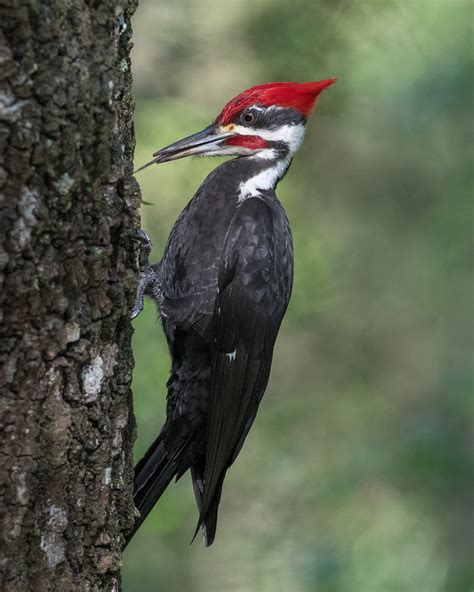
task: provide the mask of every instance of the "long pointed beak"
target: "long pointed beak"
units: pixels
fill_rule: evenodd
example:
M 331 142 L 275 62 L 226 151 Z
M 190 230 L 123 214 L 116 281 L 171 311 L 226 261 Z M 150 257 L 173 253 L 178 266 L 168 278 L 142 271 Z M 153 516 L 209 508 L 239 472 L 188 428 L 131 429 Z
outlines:
M 212 124 L 203 130 L 167 146 L 161 149 L 153 154 L 154 158 L 150 161 L 135 171 L 134 174 L 144 169 L 153 164 L 157 164 L 195 155 L 214 154 L 218 154 L 221 147 L 221 141 L 236 134 L 229 132 L 221 132 L 218 125 Z

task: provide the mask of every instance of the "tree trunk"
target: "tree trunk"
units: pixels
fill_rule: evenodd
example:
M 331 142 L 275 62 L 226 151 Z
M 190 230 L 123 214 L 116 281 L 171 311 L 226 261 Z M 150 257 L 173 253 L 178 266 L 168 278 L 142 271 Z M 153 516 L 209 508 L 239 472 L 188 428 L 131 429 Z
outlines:
M 131 490 L 134 429 L 130 387 L 132 368 L 130 313 L 136 284 L 135 247 L 131 237 L 138 220 L 139 191 L 130 172 L 134 145 L 130 65 L 130 19 L 136 0 L 75 0 L 68 2 L 45 0 L 0 0 L 0 405 L 0 551 L 0 587 L 4 592 L 43 591 L 80 592 L 118 589 L 123 533 L 134 519 Z

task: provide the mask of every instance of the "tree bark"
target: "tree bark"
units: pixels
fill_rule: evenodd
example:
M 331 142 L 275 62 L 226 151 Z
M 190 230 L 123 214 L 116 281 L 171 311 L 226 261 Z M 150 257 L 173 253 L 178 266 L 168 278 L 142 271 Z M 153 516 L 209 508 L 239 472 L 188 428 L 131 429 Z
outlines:
M 131 527 L 134 513 L 131 493 L 133 440 L 135 435 L 130 386 L 133 363 L 129 317 L 136 285 L 136 250 L 132 237 L 140 198 L 131 167 L 134 145 L 130 65 L 130 19 L 136 0 L 79 0 L 59 2 L 48 0 L 0 0 L 0 434 L 0 587 L 4 592 L 43 591 L 80 592 L 118 589 L 123 532 Z

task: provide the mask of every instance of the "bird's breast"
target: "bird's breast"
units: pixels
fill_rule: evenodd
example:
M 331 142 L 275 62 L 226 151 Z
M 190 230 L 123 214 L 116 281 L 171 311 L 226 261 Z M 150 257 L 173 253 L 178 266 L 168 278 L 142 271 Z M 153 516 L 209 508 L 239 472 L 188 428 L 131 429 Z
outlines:
M 243 179 L 253 177 L 255 173 L 255 164 L 248 159 L 243 158 L 225 162 L 212 172 L 203 183 L 195 195 L 178 217 L 168 240 L 161 266 L 161 280 L 165 297 L 181 297 L 192 292 L 205 295 L 200 301 L 211 310 L 217 294 L 218 276 L 221 265 L 227 234 L 238 209 L 242 206 L 241 184 Z M 286 220 L 285 213 L 272 191 L 263 193 L 262 198 L 275 212 L 275 220 Z
M 212 195 L 202 195 L 198 193 L 183 211 L 176 222 L 169 237 L 162 264 L 162 283 L 165 294 L 172 296 L 181 296 L 192 291 L 198 292 L 205 291 L 211 293 L 217 291 L 217 279 L 223 251 L 226 234 L 235 213 L 237 205 L 237 193 L 233 201 L 232 196 Z

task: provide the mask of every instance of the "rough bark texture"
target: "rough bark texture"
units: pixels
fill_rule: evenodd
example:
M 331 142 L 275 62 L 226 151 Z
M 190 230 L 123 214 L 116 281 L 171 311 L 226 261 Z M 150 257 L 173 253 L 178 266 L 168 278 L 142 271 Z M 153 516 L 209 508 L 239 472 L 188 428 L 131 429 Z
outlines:
M 133 139 L 130 63 L 130 16 L 136 6 L 134 0 L 0 0 L 0 391 L 0 519 L 0 589 L 5 592 L 42 591 L 100 591 L 118 589 L 123 531 L 130 527 L 134 512 L 131 496 L 133 424 L 130 387 L 132 366 L 130 313 L 135 289 L 135 247 L 130 237 L 137 224 L 138 189 L 131 175 Z

